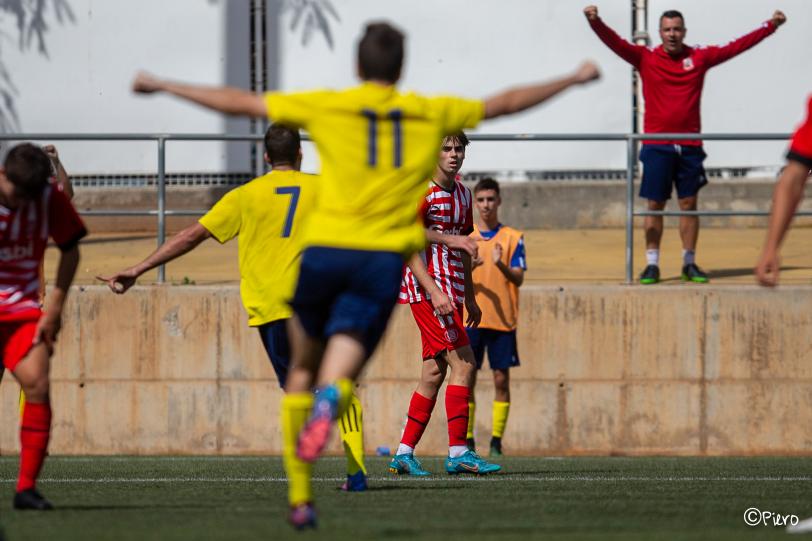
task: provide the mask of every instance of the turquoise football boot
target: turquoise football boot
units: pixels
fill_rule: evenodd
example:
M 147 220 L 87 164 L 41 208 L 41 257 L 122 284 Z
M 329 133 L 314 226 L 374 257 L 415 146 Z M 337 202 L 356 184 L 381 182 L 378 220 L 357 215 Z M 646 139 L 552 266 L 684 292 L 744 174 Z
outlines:
M 489 462 L 482 458 L 474 452 L 469 450 L 458 458 L 447 457 L 445 464 L 447 473 L 450 474 L 469 473 L 482 475 L 497 472 L 501 470 L 501 466 Z
M 413 454 L 402 454 L 398 455 L 395 455 L 389 465 L 389 472 L 401 475 L 408 475 L 422 477 L 431 475 L 430 472 L 423 469 L 421 463 L 415 458 Z

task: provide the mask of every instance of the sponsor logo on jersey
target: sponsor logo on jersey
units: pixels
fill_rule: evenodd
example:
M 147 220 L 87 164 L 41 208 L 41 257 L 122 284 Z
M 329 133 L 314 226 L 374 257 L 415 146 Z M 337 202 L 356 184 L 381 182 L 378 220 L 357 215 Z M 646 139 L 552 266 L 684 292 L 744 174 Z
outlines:
M 17 244 L 0 248 L 0 262 L 7 262 L 17 260 L 33 258 L 34 252 L 34 245 L 33 241 L 29 241 L 27 245 L 21 245 Z

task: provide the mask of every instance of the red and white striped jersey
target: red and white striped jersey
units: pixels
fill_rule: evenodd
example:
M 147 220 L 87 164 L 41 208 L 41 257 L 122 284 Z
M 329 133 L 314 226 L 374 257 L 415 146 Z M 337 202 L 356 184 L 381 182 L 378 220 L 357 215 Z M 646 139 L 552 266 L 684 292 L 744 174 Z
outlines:
M 451 190 L 446 189 L 433 182 L 429 183 L 429 190 L 422 203 L 419 214 L 423 219 L 427 228 L 449 235 L 469 235 L 473 230 L 472 197 L 470 190 L 456 180 Z M 433 277 L 438 287 L 442 291 L 458 304 L 464 302 L 465 278 L 462 257 L 462 251 L 450 249 L 443 244 L 429 243 L 426 249 L 420 252 L 429 274 Z M 409 268 L 405 267 L 399 298 L 399 304 L 414 303 L 430 299 L 420 286 Z
M 39 199 L 23 202 L 16 210 L 0 205 L 0 321 L 38 319 L 40 312 L 40 267 L 49 236 L 62 249 L 70 249 L 87 233 L 84 225 L 69 200 L 63 192 L 48 184 Z

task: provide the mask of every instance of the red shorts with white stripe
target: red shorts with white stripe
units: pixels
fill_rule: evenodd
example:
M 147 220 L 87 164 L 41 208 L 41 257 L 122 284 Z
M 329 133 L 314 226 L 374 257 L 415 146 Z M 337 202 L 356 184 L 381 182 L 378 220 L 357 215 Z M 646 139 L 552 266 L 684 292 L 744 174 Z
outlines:
M 9 371 L 14 371 L 19 362 L 28 354 L 32 347 L 38 323 L 37 321 L 21 321 L 19 322 L 0 322 L 0 352 L 3 364 Z
M 441 352 L 455 350 L 470 344 L 463 322 L 463 310 L 461 305 L 453 313 L 443 316 L 435 315 L 434 307 L 429 300 L 410 304 L 413 315 L 421 334 L 423 360 L 434 358 Z

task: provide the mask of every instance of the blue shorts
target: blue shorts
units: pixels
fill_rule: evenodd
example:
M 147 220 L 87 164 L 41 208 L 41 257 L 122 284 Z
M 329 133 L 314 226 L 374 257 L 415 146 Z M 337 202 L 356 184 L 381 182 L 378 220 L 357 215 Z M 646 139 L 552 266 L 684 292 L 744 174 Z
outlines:
M 516 331 L 502 331 L 490 329 L 466 328 L 478 369 L 482 367 L 486 350 L 488 355 L 489 363 L 492 370 L 513 368 L 520 365 L 518 354 L 516 338 Z
M 270 361 L 279 381 L 280 387 L 284 388 L 290 364 L 290 345 L 287 332 L 287 319 L 283 319 L 270 322 L 257 327 L 264 347 Z
M 663 202 L 669 199 L 675 185 L 679 199 L 696 196 L 699 191 L 707 182 L 703 164 L 706 154 L 701 146 L 666 144 L 643 144 L 640 153 L 640 160 L 643 164 L 643 175 L 639 193 L 640 197 L 650 200 Z
M 303 252 L 299 277 L 295 293 L 291 304 L 309 337 L 324 339 L 338 333 L 360 334 L 368 356 L 372 354 L 384 332 L 389 318 L 398 298 L 404 263 L 403 257 L 399 253 L 318 247 L 309 247 Z

